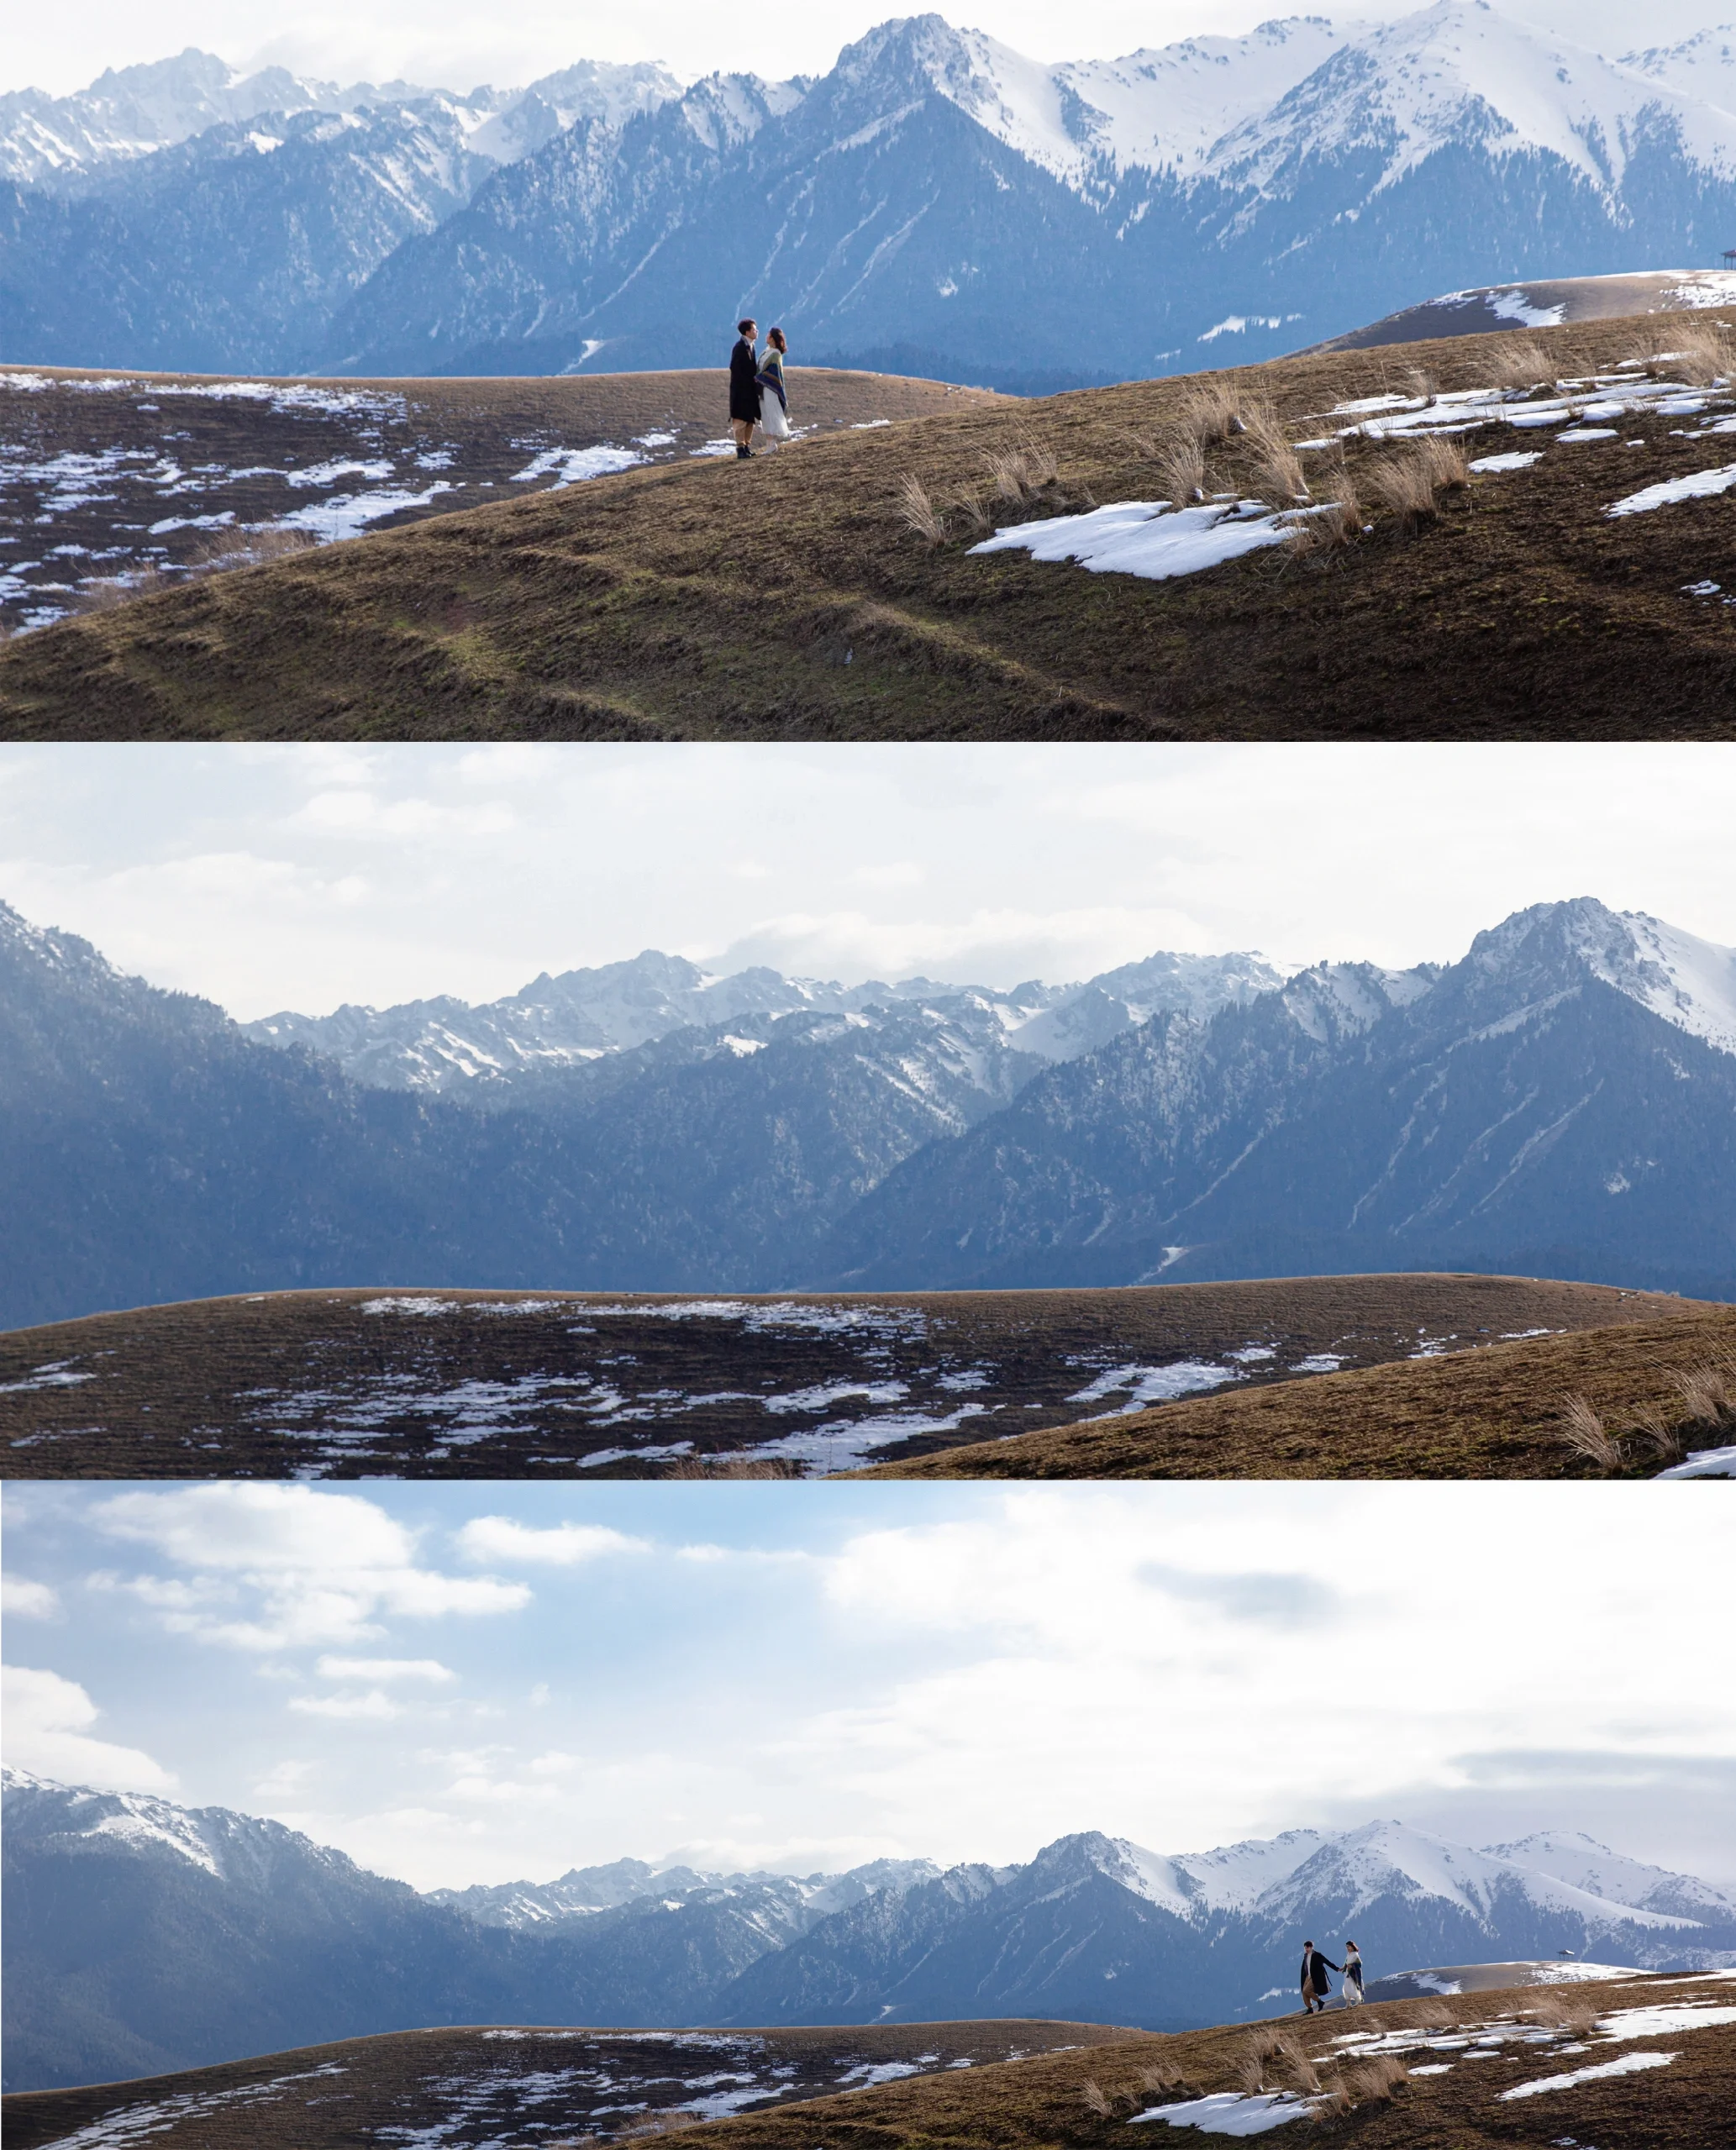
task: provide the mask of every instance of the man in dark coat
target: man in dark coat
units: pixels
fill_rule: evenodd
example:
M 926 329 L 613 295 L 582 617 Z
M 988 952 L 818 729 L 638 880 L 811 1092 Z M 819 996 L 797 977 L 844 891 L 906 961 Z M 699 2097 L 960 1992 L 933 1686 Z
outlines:
M 1300 1987 L 1306 2012 L 1323 2011 L 1330 1989 L 1327 1972 L 1339 1970 L 1340 1967 L 1331 1963 L 1311 1941 L 1304 1941 Z
M 730 354 L 729 416 L 739 460 L 750 458 L 752 434 L 761 415 L 761 391 L 756 384 L 759 365 L 756 350 L 757 323 L 750 318 L 738 323 L 739 339 Z

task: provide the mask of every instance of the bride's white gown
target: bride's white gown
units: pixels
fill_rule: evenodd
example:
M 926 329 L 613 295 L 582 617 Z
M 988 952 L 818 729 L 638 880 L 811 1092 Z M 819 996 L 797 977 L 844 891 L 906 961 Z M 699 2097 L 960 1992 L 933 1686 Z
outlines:
M 787 441 L 791 437 L 791 428 L 785 408 L 775 392 L 768 388 L 762 390 L 760 427 L 768 441 L 778 442 Z

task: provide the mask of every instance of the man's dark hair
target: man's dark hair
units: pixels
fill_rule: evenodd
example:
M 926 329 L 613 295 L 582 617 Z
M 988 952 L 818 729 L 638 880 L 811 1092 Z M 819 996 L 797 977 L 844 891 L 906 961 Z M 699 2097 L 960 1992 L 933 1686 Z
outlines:
M 738 333 L 744 336 L 757 327 L 756 322 L 750 318 L 744 318 L 738 323 Z

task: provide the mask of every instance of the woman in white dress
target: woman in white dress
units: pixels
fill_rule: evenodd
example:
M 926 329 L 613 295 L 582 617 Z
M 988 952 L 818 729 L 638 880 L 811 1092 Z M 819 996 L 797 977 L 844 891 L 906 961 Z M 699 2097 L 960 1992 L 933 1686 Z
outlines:
M 788 415 L 788 397 L 784 369 L 788 348 L 782 329 L 775 326 L 768 331 L 767 346 L 755 383 L 761 391 L 761 430 L 768 444 L 774 448 L 792 438 Z

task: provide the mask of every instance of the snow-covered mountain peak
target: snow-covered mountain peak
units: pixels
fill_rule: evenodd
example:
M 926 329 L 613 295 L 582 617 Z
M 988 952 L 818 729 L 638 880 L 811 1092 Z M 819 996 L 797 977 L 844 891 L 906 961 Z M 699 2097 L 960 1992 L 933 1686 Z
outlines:
M 1461 970 L 1508 993 L 1516 982 L 1528 993 L 1567 990 L 1587 975 L 1612 987 L 1678 1028 L 1724 1052 L 1736 1054 L 1736 950 L 1701 939 L 1645 912 L 1615 912 L 1593 897 L 1530 907 L 1477 936 Z
M 1736 120 L 1688 92 L 1497 12 L 1483 0 L 1437 0 L 1414 13 L 1362 30 L 1271 108 L 1225 141 L 1215 162 L 1241 182 L 1281 189 L 1303 160 L 1374 151 L 1383 162 L 1370 193 L 1391 187 L 1436 151 L 1460 144 L 1496 156 L 1543 151 L 1560 158 L 1602 194 L 1619 187 L 1630 156 L 1649 131 L 1667 129 L 1695 161 L 1724 174 L 1736 170 Z
M 1603 1901 L 1640 1910 L 1690 1917 L 1728 1917 L 1736 1906 L 1736 1900 L 1701 1881 L 1617 1853 L 1581 1832 L 1543 1831 L 1513 1842 L 1486 1848 L 1490 1856 L 1544 1874 Z
M 1297 1026 L 1318 1043 L 1365 1033 L 1395 1007 L 1403 1007 L 1428 992 L 1434 974 L 1425 967 L 1403 972 L 1364 963 L 1324 963 L 1297 975 L 1281 989 L 1282 1001 Z

